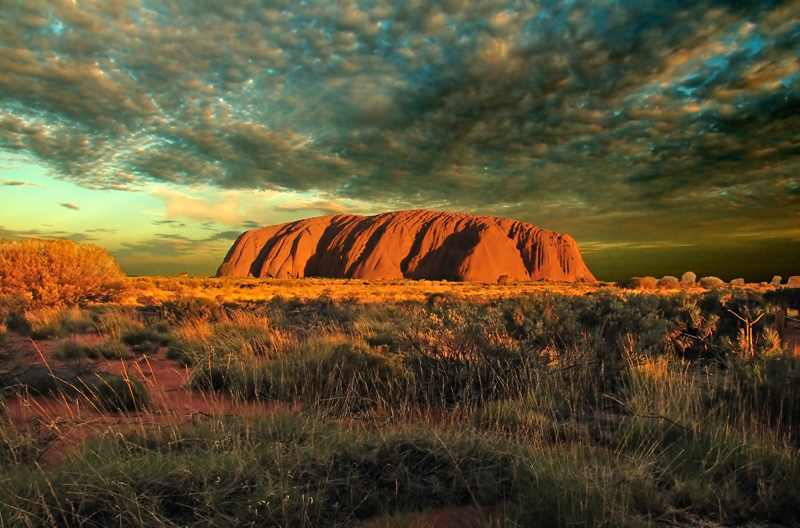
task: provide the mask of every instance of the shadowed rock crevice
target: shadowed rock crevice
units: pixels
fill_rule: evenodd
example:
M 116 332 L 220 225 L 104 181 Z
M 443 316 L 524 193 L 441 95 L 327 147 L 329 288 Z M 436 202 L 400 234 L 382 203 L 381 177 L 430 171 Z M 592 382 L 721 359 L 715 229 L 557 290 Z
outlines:
M 417 279 L 495 282 L 503 275 L 519 280 L 593 281 L 594 277 L 583 262 L 576 243 L 571 237 L 514 220 L 421 210 L 388 212 L 376 216 L 338 215 L 319 217 L 249 231 L 240 236 L 228 253 L 217 275 L 289 278 L 310 276 L 365 279 L 386 279 L 409 278 Z

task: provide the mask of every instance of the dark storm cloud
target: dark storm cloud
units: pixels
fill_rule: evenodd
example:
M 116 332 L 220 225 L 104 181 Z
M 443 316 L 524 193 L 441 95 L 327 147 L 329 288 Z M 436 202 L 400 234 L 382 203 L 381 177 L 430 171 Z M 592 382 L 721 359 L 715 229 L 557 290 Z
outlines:
M 211 2 L 114 0 L 59 3 L 28 0 L 4 5 L 0 33 L 0 148 L 37 157 L 63 177 L 90 187 L 127 189 L 141 181 L 212 185 L 235 189 L 264 188 L 314 192 L 333 197 L 335 202 L 310 201 L 302 208 L 337 212 L 336 198 L 355 198 L 396 207 L 439 207 L 548 221 L 565 230 L 579 221 L 616 235 L 635 218 L 640 230 L 627 238 L 645 237 L 650 224 L 662 240 L 666 229 L 700 232 L 714 226 L 746 226 L 750 221 L 800 215 L 800 61 L 800 6 L 795 2 L 652 0 L 516 0 L 400 2 L 386 0 L 293 2 L 288 0 Z

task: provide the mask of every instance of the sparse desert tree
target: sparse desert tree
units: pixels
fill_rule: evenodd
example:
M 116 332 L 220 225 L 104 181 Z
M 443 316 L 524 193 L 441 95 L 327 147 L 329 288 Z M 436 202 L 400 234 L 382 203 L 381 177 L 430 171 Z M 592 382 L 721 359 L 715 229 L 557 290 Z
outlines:
M 775 276 L 774 276 L 769 284 L 771 286 L 780 286 L 782 281 L 782 277 L 777 275 Z
M 91 244 L 80 244 L 67 240 L 47 240 L 29 239 L 17 241 L 8 241 L 4 239 L 0 243 L 0 297 L 22 299 L 31 307 L 74 305 L 86 300 L 107 298 L 120 290 L 124 273 L 106 250 Z
M 800 276 L 790 276 L 787 282 L 787 286 L 794 288 L 800 288 Z
M 745 280 L 742 278 L 737 278 L 730 281 L 730 285 L 732 286 L 741 287 L 746 285 Z
M 687 271 L 682 275 L 681 280 L 681 284 L 687 286 L 691 286 L 695 284 L 697 278 L 695 272 Z

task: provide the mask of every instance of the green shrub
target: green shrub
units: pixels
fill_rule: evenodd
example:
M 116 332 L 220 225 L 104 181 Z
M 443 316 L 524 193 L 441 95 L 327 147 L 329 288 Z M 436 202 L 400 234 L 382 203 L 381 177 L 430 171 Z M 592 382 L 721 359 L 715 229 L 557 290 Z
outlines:
M 111 339 L 95 345 L 80 342 L 73 340 L 68 340 L 58 344 L 53 352 L 54 359 L 62 360 L 87 358 L 92 359 L 130 359 L 134 356 L 131 350 L 119 341 Z
M 358 412 L 378 407 L 385 408 L 398 403 L 407 392 L 408 376 L 398 361 L 374 352 L 364 343 L 338 342 L 322 339 L 307 344 L 297 358 L 290 357 L 281 363 L 281 379 L 277 380 L 279 395 L 289 397 L 343 413 Z
M 160 309 L 163 318 L 169 321 L 176 322 L 180 322 L 193 319 L 208 319 L 222 315 L 224 311 L 220 305 L 212 300 L 200 297 L 179 296 L 173 300 L 165 301 L 161 304 Z
M 475 413 L 474 422 L 477 427 L 482 430 L 497 432 L 519 439 L 524 438 L 529 441 L 539 443 L 552 443 L 562 438 L 562 434 L 555 420 L 541 412 L 529 402 L 522 400 L 500 400 L 487 403 Z
M 544 527 L 561 528 L 576 527 L 627 526 L 625 517 L 631 514 L 631 491 L 624 480 L 623 463 L 612 455 L 590 448 L 578 447 L 532 454 L 519 468 L 509 502 L 510 514 L 509 525 L 519 527 Z
M 116 339 L 121 339 L 124 333 L 144 327 L 136 314 L 132 309 L 113 306 L 101 305 L 92 307 L 92 317 L 97 331 L 101 334 Z
M 150 402 L 148 389 L 145 383 L 138 379 L 125 376 L 115 376 L 98 382 L 92 390 L 95 401 L 99 408 L 111 413 L 143 410 L 148 407 Z
M 168 346 L 171 342 L 171 334 L 153 326 L 139 327 L 133 327 L 125 331 L 121 337 L 121 341 L 126 345 L 130 346 L 134 351 L 143 352 L 155 352 L 162 346 Z
M 20 296 L 28 300 L 32 308 L 74 305 L 87 300 L 107 300 L 118 295 L 123 287 L 123 272 L 106 250 L 90 244 L 80 244 L 67 240 L 43 240 L 29 239 L 18 241 L 8 241 L 4 239 L 0 243 L 0 295 Z
M 194 425 L 147 434 L 107 435 L 104 441 L 97 441 L 62 464 L 15 472 L 0 479 L 0 518 L 5 525 L 126 526 L 194 526 L 333 527 L 354 526 L 383 514 L 468 506 L 487 509 L 501 503 L 509 495 L 518 459 L 496 442 L 468 432 L 435 431 L 423 427 L 389 433 L 331 424 L 317 417 L 279 413 L 252 420 L 220 420 L 208 425 Z
M 64 309 L 44 308 L 24 313 L 24 319 L 28 329 L 29 336 L 35 339 L 54 339 L 70 335 L 94 332 L 96 328 L 89 313 L 78 308 L 73 308 Z

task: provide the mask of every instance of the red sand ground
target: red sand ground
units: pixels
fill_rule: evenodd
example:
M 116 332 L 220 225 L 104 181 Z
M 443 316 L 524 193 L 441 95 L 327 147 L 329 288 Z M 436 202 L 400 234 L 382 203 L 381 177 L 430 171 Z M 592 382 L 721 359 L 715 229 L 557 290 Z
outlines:
M 98 412 L 85 398 L 79 397 L 71 401 L 63 397 L 20 395 L 7 397 L 10 425 L 33 431 L 44 448 L 41 459 L 42 464 L 56 465 L 92 435 L 122 433 L 126 431 L 182 424 L 224 415 L 257 416 L 272 412 L 283 405 L 275 402 L 234 403 L 227 395 L 196 392 L 185 389 L 189 371 L 179 367 L 176 362 L 165 357 L 166 348 L 152 355 L 125 361 L 99 361 L 90 363 L 91 371 L 118 374 L 127 373 L 145 380 L 149 386 L 152 403 L 149 409 L 141 412 L 111 415 Z M 485 520 L 497 518 L 496 509 L 482 510 L 468 506 L 397 515 L 391 518 L 368 521 L 361 528 L 378 528 L 400 524 L 413 528 L 471 528 L 485 525 Z M 68 362 L 61 362 L 51 358 L 56 341 L 33 342 L 21 336 L 10 336 L 0 347 L 0 355 L 11 355 L 17 364 L 34 365 L 47 365 L 57 371 L 76 366 Z M 0 367 L 0 373 L 10 370 L 6 367 Z
M 9 419 L 13 426 L 32 428 L 45 446 L 42 459 L 46 463 L 57 463 L 71 450 L 92 434 L 106 431 L 180 424 L 213 416 L 236 415 L 259 415 L 271 412 L 281 404 L 273 402 L 234 403 L 229 396 L 192 391 L 185 388 L 189 372 L 179 367 L 176 361 L 165 358 L 166 349 L 162 348 L 157 353 L 132 360 L 101 361 L 91 362 L 86 369 L 91 372 L 128 375 L 141 378 L 148 384 L 151 401 L 150 407 L 145 411 L 114 415 L 98 412 L 86 398 L 79 396 L 74 398 L 34 395 L 12 395 L 7 398 Z M 48 341 L 33 342 L 20 336 L 10 336 L 2 346 L 3 353 L 14 353 L 15 362 L 27 365 L 47 365 L 57 371 L 75 369 L 75 361 L 60 362 L 51 358 L 56 342 Z

